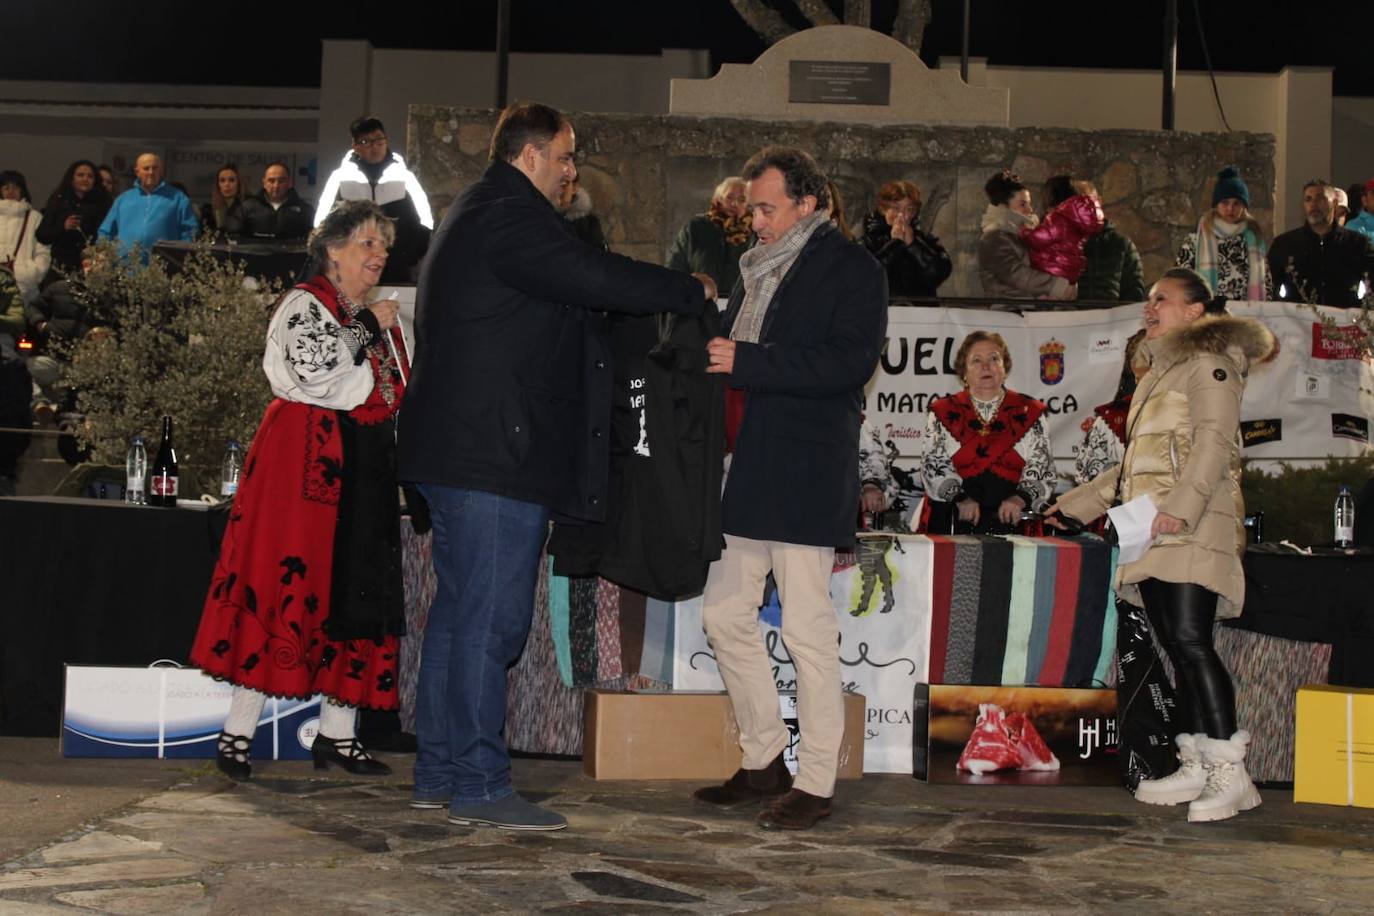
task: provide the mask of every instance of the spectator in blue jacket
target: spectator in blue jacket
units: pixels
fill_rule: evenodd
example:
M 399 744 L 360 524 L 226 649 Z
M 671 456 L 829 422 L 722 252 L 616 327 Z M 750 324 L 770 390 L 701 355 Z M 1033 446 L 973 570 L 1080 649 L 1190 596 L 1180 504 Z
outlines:
M 99 238 L 117 240 L 121 253 L 127 253 L 134 244 L 140 245 L 145 262 L 153 245 L 162 240 L 190 241 L 195 237 L 199 226 L 194 207 L 187 195 L 163 181 L 163 164 L 159 157 L 151 153 L 143 153 L 136 161 L 135 171 L 138 184 L 117 198 L 99 228 Z
M 1346 223 L 1345 228 L 1361 233 L 1374 244 L 1374 179 L 1371 179 L 1363 185 L 1360 200 L 1361 205 L 1360 212 Z

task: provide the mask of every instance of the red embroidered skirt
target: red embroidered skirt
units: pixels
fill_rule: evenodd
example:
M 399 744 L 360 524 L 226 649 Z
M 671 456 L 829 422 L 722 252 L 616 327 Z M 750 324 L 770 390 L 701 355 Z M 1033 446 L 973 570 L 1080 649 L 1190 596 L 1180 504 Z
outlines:
M 323 628 L 329 614 L 333 555 L 341 476 L 345 474 L 336 413 L 331 410 L 278 399 L 269 404 L 246 461 L 189 660 L 209 674 L 272 696 L 301 699 L 320 693 L 348 705 L 388 710 L 398 708 L 397 677 L 398 637 L 330 641 Z

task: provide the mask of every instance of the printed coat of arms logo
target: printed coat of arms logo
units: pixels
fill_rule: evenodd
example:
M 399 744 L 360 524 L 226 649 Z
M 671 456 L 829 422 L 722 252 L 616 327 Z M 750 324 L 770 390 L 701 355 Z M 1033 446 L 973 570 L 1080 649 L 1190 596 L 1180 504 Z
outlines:
M 1065 373 L 1065 344 L 1052 338 L 1039 348 L 1040 358 L 1040 379 L 1043 384 L 1050 385 L 1058 384 L 1063 380 Z

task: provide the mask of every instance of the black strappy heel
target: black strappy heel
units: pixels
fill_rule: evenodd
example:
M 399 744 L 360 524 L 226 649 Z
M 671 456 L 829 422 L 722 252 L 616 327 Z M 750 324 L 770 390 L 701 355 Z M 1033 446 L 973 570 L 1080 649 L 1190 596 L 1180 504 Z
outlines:
M 249 760 L 252 739 L 248 737 L 232 735 L 222 731 L 218 736 L 216 766 L 227 776 L 234 781 L 241 782 L 249 780 L 251 776 L 251 766 Z
M 391 771 L 389 766 L 372 758 L 362 743 L 357 738 L 343 739 L 332 739 L 318 733 L 311 748 L 315 769 L 320 770 L 327 769 L 329 763 L 334 763 L 348 772 L 356 775 L 377 776 L 389 775 Z

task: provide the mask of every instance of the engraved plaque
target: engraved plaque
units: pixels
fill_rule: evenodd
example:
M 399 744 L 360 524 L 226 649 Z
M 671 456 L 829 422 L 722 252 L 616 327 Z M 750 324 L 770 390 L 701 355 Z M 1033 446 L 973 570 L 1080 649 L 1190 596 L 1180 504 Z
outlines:
M 891 67 L 889 63 L 866 62 L 792 60 L 789 67 L 789 102 L 870 105 L 886 105 L 890 103 Z

